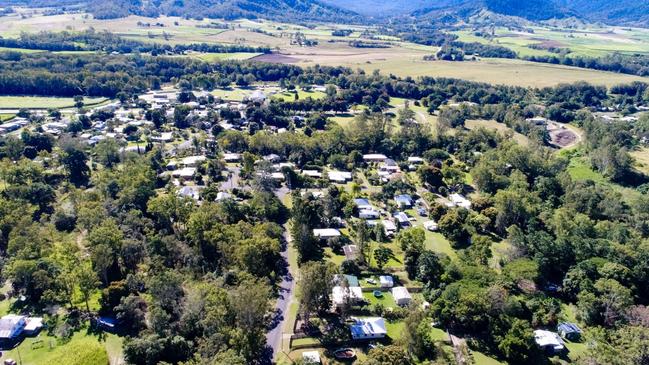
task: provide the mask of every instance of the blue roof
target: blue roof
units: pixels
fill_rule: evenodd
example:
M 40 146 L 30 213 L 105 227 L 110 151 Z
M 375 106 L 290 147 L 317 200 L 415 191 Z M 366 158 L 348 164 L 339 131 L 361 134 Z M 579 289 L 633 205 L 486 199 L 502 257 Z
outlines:
M 369 201 L 367 199 L 359 198 L 355 198 L 354 201 L 356 205 L 370 205 Z
M 112 328 L 116 326 L 117 324 L 117 319 L 112 317 L 101 317 L 101 315 L 98 319 L 98 321 L 101 325 Z
M 581 330 L 576 324 L 572 323 L 564 322 L 565 323 L 561 323 L 557 326 L 557 330 L 558 332 L 571 333 L 579 333 L 583 332 Z
M 400 223 L 407 222 L 409 222 L 408 216 L 403 212 L 397 212 L 399 213 L 395 213 L 394 216 Z

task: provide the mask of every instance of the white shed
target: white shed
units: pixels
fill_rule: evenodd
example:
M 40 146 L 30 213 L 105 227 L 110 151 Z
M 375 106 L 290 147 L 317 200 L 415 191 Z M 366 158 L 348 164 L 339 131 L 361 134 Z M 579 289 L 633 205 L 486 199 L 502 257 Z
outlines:
M 391 291 L 395 301 L 397 305 L 402 306 L 406 306 L 411 302 L 412 298 L 410 294 L 406 288 L 402 286 L 400 287 L 394 287 Z
M 393 278 L 391 276 L 387 275 L 383 276 L 380 276 L 379 279 L 380 283 L 382 288 L 392 288 L 394 284 Z

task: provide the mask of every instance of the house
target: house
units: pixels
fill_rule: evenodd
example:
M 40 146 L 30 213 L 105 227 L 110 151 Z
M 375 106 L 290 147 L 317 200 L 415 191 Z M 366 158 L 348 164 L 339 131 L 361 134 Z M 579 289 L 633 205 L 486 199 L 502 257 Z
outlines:
M 200 192 L 198 188 L 196 187 L 189 186 L 185 186 L 181 188 L 180 188 L 177 193 L 179 197 L 185 197 L 193 199 L 197 201 L 200 200 Z
M 379 339 L 384 338 L 387 334 L 387 332 L 384 319 L 380 317 L 372 317 L 368 318 L 361 318 L 357 319 L 350 327 L 351 335 L 354 340 Z
M 193 179 L 196 173 L 196 168 L 190 167 L 186 167 L 181 169 L 175 170 L 171 172 L 172 176 L 177 178 L 181 178 L 185 180 L 189 180 Z
M 321 364 L 321 360 L 320 355 L 318 351 L 306 351 L 302 353 L 303 361 L 303 363 L 307 365 L 314 365 Z
M 255 90 L 248 98 L 248 100 L 249 100 L 256 103 L 263 103 L 266 101 L 267 97 L 265 93 L 259 90 Z
M 388 157 L 382 154 L 365 154 L 364 156 L 363 154 L 363 159 L 365 162 L 372 163 L 376 163 L 385 161 L 387 158 Z
M 37 334 L 43 327 L 43 318 L 41 317 L 29 317 L 27 318 L 26 319 L 26 324 L 23 330 L 23 333 L 28 336 L 33 336 Z
M 455 193 L 451 194 L 450 194 L 449 198 L 452 204 L 452 206 L 458 206 L 466 209 L 470 209 L 471 207 L 471 202 L 463 196 L 459 194 Z
M 228 199 L 232 199 L 235 197 L 231 194 L 226 192 L 218 192 L 217 194 L 216 201 L 220 201 Z
M 533 118 L 527 118 L 526 120 L 527 122 L 537 126 L 546 126 L 548 121 L 546 118 L 540 117 L 535 117 Z
M 227 163 L 232 163 L 237 162 L 241 160 L 241 155 L 237 153 L 224 153 L 223 156 L 223 160 Z
M 26 325 L 26 317 L 24 316 L 12 314 L 8 314 L 0 318 L 0 341 L 9 341 L 13 340 L 17 338 L 22 334 L 24 329 Z
M 409 164 L 416 165 L 420 165 L 424 163 L 425 161 L 423 158 L 414 156 L 410 156 L 407 161 Z
M 352 180 L 352 174 L 351 172 L 341 171 L 331 170 L 333 171 L 328 171 L 328 177 L 331 182 L 342 184 Z
M 576 324 L 567 322 L 562 322 L 557 327 L 557 331 L 560 336 L 570 341 L 578 341 L 581 339 L 582 331 Z
M 347 260 L 354 260 L 358 258 L 360 252 L 357 246 L 355 245 L 344 245 L 342 249 Z
M 431 220 L 430 220 L 423 223 L 424 228 L 429 231 L 435 231 L 438 229 L 438 225 L 435 221 Z
M 338 229 L 332 228 L 326 228 L 322 229 L 313 229 L 313 235 L 317 238 L 323 240 L 327 240 L 331 238 L 340 237 L 341 235 L 340 231 Z
M 360 198 L 356 198 L 355 200 L 354 198 L 354 203 L 360 212 L 360 210 L 374 210 L 374 208 L 369 202 L 367 199 Z
M 182 165 L 183 165 L 187 167 L 195 167 L 201 163 L 202 162 L 206 161 L 208 159 L 204 156 L 190 156 L 182 159 Z
M 399 287 L 393 287 L 391 290 L 393 296 L 396 304 L 400 306 L 406 306 L 411 302 L 412 298 L 410 294 L 407 289 L 406 287 L 401 286 Z
M 394 216 L 402 228 L 410 227 L 411 225 L 410 221 L 406 213 L 402 212 L 397 212 L 399 213 L 395 213 Z
M 351 286 L 345 287 L 339 286 L 335 286 L 332 290 L 332 297 L 333 303 L 336 308 L 342 307 L 348 304 L 352 305 L 357 303 L 363 299 L 362 289 L 358 286 Z
M 322 173 L 320 171 L 314 170 L 302 170 L 302 174 L 305 176 L 316 179 L 320 179 L 322 177 Z
M 162 132 L 164 133 L 160 133 L 160 135 L 152 135 L 150 138 L 152 142 L 172 142 L 174 138 L 173 137 L 173 133 L 171 132 Z
M 380 216 L 379 212 L 373 209 L 364 209 L 359 211 L 359 215 L 358 215 L 360 219 L 378 219 Z
M 401 194 L 403 195 L 398 195 L 394 197 L 394 199 L 397 204 L 401 209 L 407 209 L 411 208 L 413 204 L 413 200 L 411 196 L 406 194 Z
M 394 284 L 394 282 L 392 276 L 386 275 L 379 277 L 380 284 L 382 288 L 392 288 Z
M 565 349 L 565 345 L 562 339 L 557 333 L 545 330 L 534 330 L 534 338 L 537 345 L 548 354 L 553 355 L 562 353 Z
M 382 220 L 381 222 L 384 228 L 384 232 L 386 236 L 390 237 L 396 234 L 397 230 L 397 228 L 395 224 L 390 220 Z

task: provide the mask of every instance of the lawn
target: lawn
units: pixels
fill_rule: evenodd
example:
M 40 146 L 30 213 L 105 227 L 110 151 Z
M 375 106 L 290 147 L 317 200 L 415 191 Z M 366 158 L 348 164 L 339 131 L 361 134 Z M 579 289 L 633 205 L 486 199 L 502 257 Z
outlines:
M 312 98 L 314 100 L 320 100 L 326 97 L 326 94 L 320 91 L 308 91 L 301 89 L 297 89 L 298 100 L 303 100 L 308 98 Z M 273 96 L 274 99 L 281 100 L 286 102 L 290 102 L 295 100 L 295 92 L 286 91 L 288 92 L 279 93 Z
M 121 338 L 111 334 L 103 334 L 100 336 L 92 334 L 87 334 L 85 330 L 81 330 L 73 335 L 68 342 L 60 342 L 58 339 L 48 335 L 44 332 L 35 338 L 27 338 L 17 347 L 2 354 L 1 360 L 5 360 L 10 358 L 16 360 L 21 359 L 23 365 L 46 365 L 55 364 L 78 365 L 104 365 L 109 363 L 109 352 L 112 359 L 121 359 Z
M 64 108 L 74 106 L 74 102 L 73 98 L 50 97 L 34 96 L 0 96 L 0 109 L 18 109 L 20 108 L 35 109 Z M 84 105 L 89 106 L 101 103 L 107 100 L 106 98 L 84 98 Z
M 371 306 L 375 306 L 377 304 L 382 304 L 384 308 L 393 308 L 398 307 L 391 293 L 389 292 L 382 292 L 383 296 L 380 298 L 375 297 L 372 292 L 364 292 L 363 295 L 364 299 L 369 302 Z

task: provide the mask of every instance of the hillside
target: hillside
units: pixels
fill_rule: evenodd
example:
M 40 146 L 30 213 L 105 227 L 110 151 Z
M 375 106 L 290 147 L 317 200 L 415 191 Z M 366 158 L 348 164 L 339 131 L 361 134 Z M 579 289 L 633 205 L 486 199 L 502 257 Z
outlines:
M 298 22 L 309 21 L 339 22 L 343 23 L 356 22 L 360 20 L 357 14 L 349 10 L 344 10 L 313 0 L 166 0 L 151 1 L 141 0 L 132 0 L 94 1 L 76 1 L 79 4 L 84 4 L 91 13 L 98 19 L 106 19 L 119 18 L 131 15 L 139 15 L 153 17 L 160 15 L 180 16 L 198 19 L 205 18 L 220 18 L 229 19 L 246 18 L 251 19 L 262 18 L 274 20 Z M 37 6 L 51 7 L 75 4 L 74 0 L 39 0 L 35 2 L 27 0 L 0 0 L 0 7 L 10 5 Z

